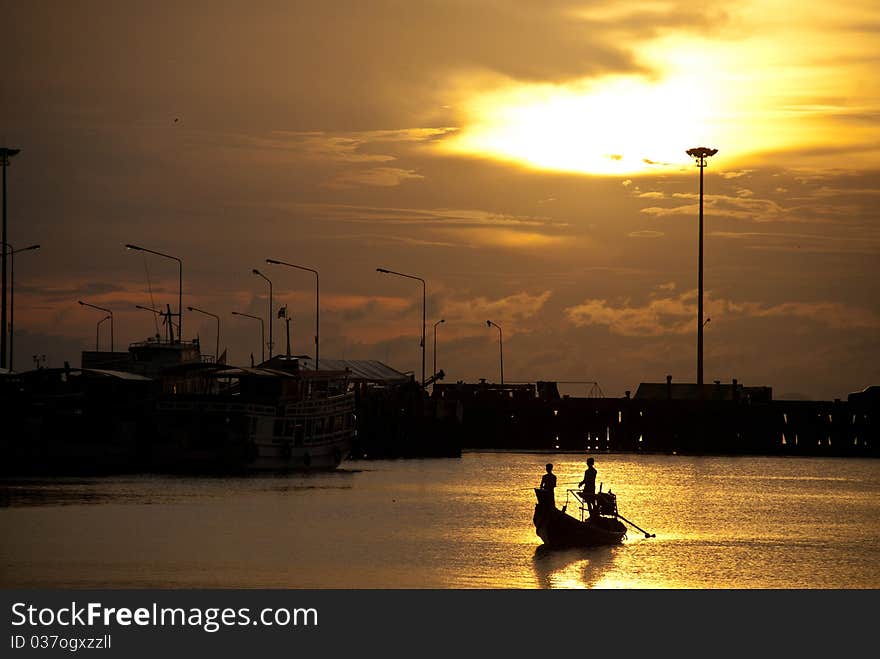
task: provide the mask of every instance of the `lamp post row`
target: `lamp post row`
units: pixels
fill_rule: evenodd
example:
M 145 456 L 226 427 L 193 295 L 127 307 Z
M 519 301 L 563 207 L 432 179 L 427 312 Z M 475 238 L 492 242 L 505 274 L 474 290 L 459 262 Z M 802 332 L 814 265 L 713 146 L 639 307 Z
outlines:
M 12 157 L 20 153 L 20 149 L 0 147 L 0 167 L 2 171 L 2 232 L 0 236 L 0 262 L 2 293 L 0 297 L 0 368 L 11 368 L 14 355 L 10 354 L 7 363 L 7 331 L 9 331 L 9 353 L 13 349 L 13 293 L 10 289 L 9 321 L 7 325 L 7 254 L 12 264 L 10 284 L 14 285 L 14 254 L 22 251 L 38 249 L 40 245 L 34 245 L 15 251 L 7 241 L 7 168 Z M 703 329 L 708 320 L 703 321 L 703 279 L 704 169 L 707 165 L 707 158 L 717 154 L 717 148 L 697 147 L 685 152 L 695 160 L 700 172 L 699 203 L 697 351 L 697 385 L 703 385 Z M 319 335 L 320 321 L 319 272 L 314 269 L 273 259 L 265 259 L 268 264 L 282 265 L 311 272 L 315 275 L 316 293 L 315 370 L 319 368 Z M 425 385 L 426 284 L 423 278 L 382 268 L 377 268 L 377 272 L 395 275 L 420 281 L 423 289 L 421 346 L 422 352 L 422 385 Z M 182 342 L 182 259 L 167 254 L 132 244 L 126 244 L 126 249 L 145 252 L 177 261 L 179 270 L 178 329 L 178 342 Z M 265 279 L 269 285 L 269 313 L 270 325 L 269 350 L 271 360 L 273 346 L 272 319 L 273 306 L 272 295 L 272 282 L 256 268 L 252 273 Z M 498 328 L 501 363 L 501 377 L 503 385 L 503 341 L 500 326 L 487 319 L 487 325 Z M 193 307 L 187 307 L 191 311 L 195 310 L 215 317 L 218 321 L 216 360 L 219 350 L 219 318 L 215 315 Z M 107 317 L 99 321 L 99 325 L 109 318 L 111 322 L 111 353 L 114 348 L 112 311 Z M 80 301 L 81 305 L 104 311 L 108 310 Z M 435 343 L 434 347 L 436 351 L 436 327 L 442 320 L 434 324 Z M 434 360 L 434 374 L 436 374 L 436 354 Z

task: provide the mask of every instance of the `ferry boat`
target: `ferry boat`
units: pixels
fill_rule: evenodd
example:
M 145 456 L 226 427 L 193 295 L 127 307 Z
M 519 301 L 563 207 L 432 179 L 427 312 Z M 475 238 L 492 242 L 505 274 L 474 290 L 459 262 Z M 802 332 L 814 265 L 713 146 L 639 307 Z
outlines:
M 162 392 L 155 403 L 155 433 L 151 448 L 153 467 L 160 470 L 209 472 L 336 469 L 349 454 L 355 434 L 355 397 L 348 385 L 347 371 L 308 371 L 299 368 L 297 358 L 287 358 L 281 368 L 257 367 L 231 367 L 213 363 L 185 364 L 163 371 Z

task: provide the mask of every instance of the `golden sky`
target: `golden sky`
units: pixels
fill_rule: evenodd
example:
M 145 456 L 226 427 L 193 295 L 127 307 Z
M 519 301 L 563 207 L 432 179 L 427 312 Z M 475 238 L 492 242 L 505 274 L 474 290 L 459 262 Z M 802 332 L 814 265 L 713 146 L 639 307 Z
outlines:
M 80 350 L 94 348 L 96 316 L 75 303 L 79 299 L 114 308 L 117 345 L 155 333 L 152 317 L 133 305 L 176 304 L 177 265 L 123 250 L 133 242 L 184 260 L 184 303 L 222 315 L 221 343 L 239 364 L 260 351 L 256 330 L 230 312 L 267 314 L 266 283 L 250 273 L 256 267 L 273 280 L 275 306 L 285 303 L 294 315 L 294 352 L 311 352 L 314 321 L 313 281 L 308 274 L 265 265 L 267 256 L 321 271 L 321 356 L 380 359 L 403 371 L 420 371 L 421 291 L 417 283 L 376 273 L 377 266 L 421 276 L 428 284 L 428 366 L 434 322 L 440 319 L 437 362 L 453 380 L 498 379 L 497 332 L 486 328 L 486 318 L 504 327 L 505 380 L 597 380 L 607 395 L 618 396 L 646 381 L 695 379 L 698 172 L 684 151 L 700 145 L 719 149 L 705 171 L 706 378 L 774 386 L 776 396 L 840 397 L 880 380 L 876 357 L 880 333 L 878 177 L 880 166 L 880 8 L 873 2 L 613 2 L 570 0 L 394 0 L 303 2 L 0 2 L 6 20 L 0 142 L 23 150 L 9 169 L 9 241 L 15 246 L 40 242 L 42 249 L 16 258 L 16 367 L 30 366 L 33 353 L 78 364 Z M 214 320 L 185 313 L 185 330 L 213 346 Z M 275 322 L 276 351 L 284 327 Z

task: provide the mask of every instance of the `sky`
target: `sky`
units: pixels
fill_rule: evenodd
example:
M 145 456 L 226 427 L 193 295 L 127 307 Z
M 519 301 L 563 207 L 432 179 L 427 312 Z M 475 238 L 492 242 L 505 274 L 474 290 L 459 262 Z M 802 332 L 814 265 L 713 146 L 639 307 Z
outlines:
M 425 280 L 426 372 L 443 368 L 447 381 L 499 381 L 502 353 L 505 382 L 558 380 L 571 395 L 621 396 L 645 382 L 696 380 L 699 171 L 685 150 L 701 146 L 719 149 L 704 171 L 704 379 L 773 387 L 774 398 L 840 398 L 880 381 L 880 214 L 880 81 L 880 5 L 866 0 L 653 2 L 478 0 L 46 2 L 0 0 L 5 29 L 0 93 L 0 145 L 22 150 L 7 169 L 8 236 L 11 246 L 42 245 L 15 258 L 14 367 L 33 368 L 35 354 L 52 366 L 80 364 L 80 351 L 94 349 L 101 313 L 76 301 L 113 309 L 116 350 L 157 333 L 155 315 L 134 306 L 178 306 L 178 262 L 123 248 L 129 242 L 182 259 L 183 303 L 220 316 L 220 346 L 237 365 L 261 358 L 259 323 L 232 311 L 269 319 L 268 283 L 251 272 L 256 267 L 272 282 L 273 317 L 281 305 L 292 315 L 292 353 L 314 355 L 315 277 L 308 272 L 265 263 L 268 257 L 315 269 L 320 277 L 320 355 L 327 358 L 376 359 L 421 377 L 422 285 L 417 280 L 376 272 L 381 267 Z M 184 310 L 183 338 L 199 337 L 206 353 L 214 353 L 216 320 Z M 272 320 L 276 353 L 285 351 L 285 321 Z M 98 335 L 101 350 L 110 347 L 107 322 Z

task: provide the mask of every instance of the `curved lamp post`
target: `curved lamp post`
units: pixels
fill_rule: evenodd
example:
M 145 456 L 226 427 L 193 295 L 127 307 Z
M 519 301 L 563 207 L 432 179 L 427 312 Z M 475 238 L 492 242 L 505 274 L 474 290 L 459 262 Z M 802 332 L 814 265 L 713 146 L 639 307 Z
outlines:
M 698 326 L 697 349 L 697 385 L 703 385 L 703 329 L 704 325 L 703 318 L 703 171 L 707 164 L 707 158 L 717 154 L 717 149 L 701 147 L 686 150 L 687 154 L 696 160 L 696 165 L 700 170 L 699 213 L 699 241 L 698 272 Z
M 433 324 L 433 371 L 432 376 L 436 376 L 437 372 L 436 356 L 437 342 L 437 326 L 442 323 L 445 323 L 445 319 L 441 319 Z
M 169 259 L 177 261 L 179 268 L 179 291 L 178 332 L 178 343 L 182 343 L 182 261 L 180 258 L 142 247 L 131 244 L 125 244 L 126 249 L 145 252 L 149 253 Z
M 8 369 L 13 370 L 14 350 L 13 342 L 14 340 L 14 254 L 22 252 L 40 249 L 40 244 L 33 245 L 15 250 L 11 244 L 6 244 L 4 253 L 7 249 L 10 257 L 10 274 L 9 297 L 9 348 Z
M 111 315 L 107 315 L 97 322 L 96 329 L 96 352 L 99 352 L 99 332 L 101 324 L 107 320 L 111 320 L 111 353 L 112 351 L 112 329 L 113 323 Z
M 218 315 L 206 311 L 196 307 L 188 306 L 188 311 L 201 313 L 205 315 L 213 317 L 216 321 L 217 326 L 216 335 L 215 358 L 215 364 L 219 357 L 219 347 L 220 325 L 220 319 Z
M 490 320 L 486 321 L 488 328 L 493 326 L 497 328 L 499 332 L 500 363 L 501 385 L 505 384 L 504 383 L 503 356 L 503 339 L 502 330 L 500 326 Z
M 376 271 L 385 274 L 390 274 L 416 280 L 421 282 L 423 291 L 422 304 L 422 329 L 421 338 L 422 360 L 422 376 L 421 380 L 423 388 L 425 384 L 425 355 L 426 315 L 426 284 L 424 279 L 416 276 L 393 271 L 383 268 L 377 268 Z
M 269 284 L 269 311 L 268 315 L 269 329 L 269 339 L 268 344 L 269 354 L 269 358 L 271 361 L 273 354 L 273 289 L 271 280 L 257 269 L 253 269 L 252 273 L 264 279 Z
M 261 325 L 261 362 L 265 362 L 265 343 L 264 320 L 260 317 L 247 314 L 234 311 L 233 310 L 232 315 L 240 316 L 249 318 L 254 319 L 259 321 Z
M 319 367 L 319 314 L 320 310 L 319 295 L 319 274 L 317 270 L 311 268 L 274 259 L 267 259 L 266 263 L 270 264 L 281 265 L 310 272 L 315 275 L 316 297 L 315 341 L 315 370 L 317 371 Z
M 109 318 L 111 322 L 111 351 L 109 352 L 114 352 L 114 331 L 113 314 L 111 310 L 81 301 L 77 302 L 82 306 L 88 307 L 105 312 L 108 316 L 100 321 L 98 322 L 99 327 L 101 323 L 108 318 Z M 95 351 L 98 351 L 97 346 Z

